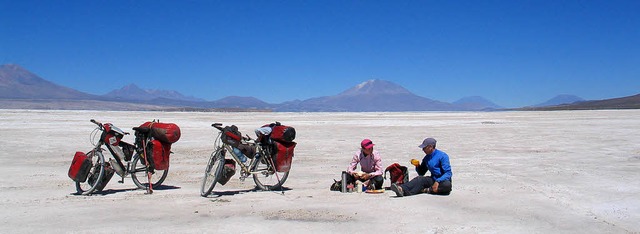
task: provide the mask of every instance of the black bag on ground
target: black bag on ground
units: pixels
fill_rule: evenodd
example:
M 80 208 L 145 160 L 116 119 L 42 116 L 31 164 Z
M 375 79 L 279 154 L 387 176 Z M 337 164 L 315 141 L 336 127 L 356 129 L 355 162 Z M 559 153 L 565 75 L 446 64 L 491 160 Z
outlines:
M 341 191 L 342 184 L 342 180 L 335 180 L 334 178 L 334 183 L 331 185 L 330 190 L 333 191 Z

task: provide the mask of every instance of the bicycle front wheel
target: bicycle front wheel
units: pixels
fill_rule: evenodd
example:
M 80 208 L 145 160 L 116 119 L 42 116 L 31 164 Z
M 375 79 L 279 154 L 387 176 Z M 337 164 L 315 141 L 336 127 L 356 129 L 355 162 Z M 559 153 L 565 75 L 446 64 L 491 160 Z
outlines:
M 254 181 L 258 188 L 265 191 L 276 190 L 280 189 L 288 177 L 290 171 L 282 172 L 277 172 L 273 166 L 269 158 L 262 155 L 259 160 L 255 160 L 251 166 L 251 171 L 254 173 L 253 176 Z
M 212 191 L 216 184 L 219 178 L 222 171 L 224 165 L 225 151 L 221 146 L 212 153 L 208 161 L 201 187 L 201 196 L 205 197 L 209 195 Z
M 86 182 L 75 182 L 76 186 L 77 194 L 85 195 L 89 195 L 93 193 L 102 183 L 102 179 L 105 173 L 104 164 L 105 166 L 104 156 L 100 153 L 96 154 L 95 150 L 86 154 L 93 162 L 89 173 Z
M 135 154 L 132 162 L 131 177 L 135 185 L 140 189 L 148 189 L 149 180 L 147 176 L 147 170 L 142 158 L 139 154 Z M 165 170 L 155 170 L 155 174 L 151 178 L 152 187 L 155 188 L 159 186 L 163 183 L 167 176 L 169 168 Z

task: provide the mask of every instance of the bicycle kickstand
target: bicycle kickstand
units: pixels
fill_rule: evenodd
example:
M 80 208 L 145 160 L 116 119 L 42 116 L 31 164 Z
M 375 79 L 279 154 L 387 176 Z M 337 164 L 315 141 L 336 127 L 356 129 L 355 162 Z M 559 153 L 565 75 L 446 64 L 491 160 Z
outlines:
M 150 172 L 147 173 L 148 177 L 148 185 L 147 192 L 144 194 L 152 194 L 153 192 L 152 184 L 151 179 L 152 173 Z

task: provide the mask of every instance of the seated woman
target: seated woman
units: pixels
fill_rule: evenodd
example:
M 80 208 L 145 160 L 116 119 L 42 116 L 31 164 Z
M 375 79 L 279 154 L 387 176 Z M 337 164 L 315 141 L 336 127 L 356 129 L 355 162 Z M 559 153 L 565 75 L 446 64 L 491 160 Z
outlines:
M 382 175 L 383 175 L 381 155 L 378 151 L 374 151 L 373 147 L 374 145 L 370 139 L 364 139 L 361 143 L 361 149 L 355 153 L 349 166 L 346 172 L 342 172 L 346 174 L 346 184 L 353 184 L 356 180 L 364 182 L 368 189 L 375 190 L 382 189 L 384 180 Z M 360 164 L 361 171 L 356 171 L 357 165 Z

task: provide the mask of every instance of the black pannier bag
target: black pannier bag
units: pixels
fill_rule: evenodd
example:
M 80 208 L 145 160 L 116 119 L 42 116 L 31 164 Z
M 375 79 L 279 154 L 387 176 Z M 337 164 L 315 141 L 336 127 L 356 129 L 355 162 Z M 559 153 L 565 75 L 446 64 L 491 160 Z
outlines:
M 232 177 L 235 173 L 236 169 L 236 162 L 232 159 L 225 159 L 225 164 L 224 164 L 222 172 L 220 172 L 220 178 L 218 179 L 218 183 L 222 184 L 220 185 L 225 185 Z

